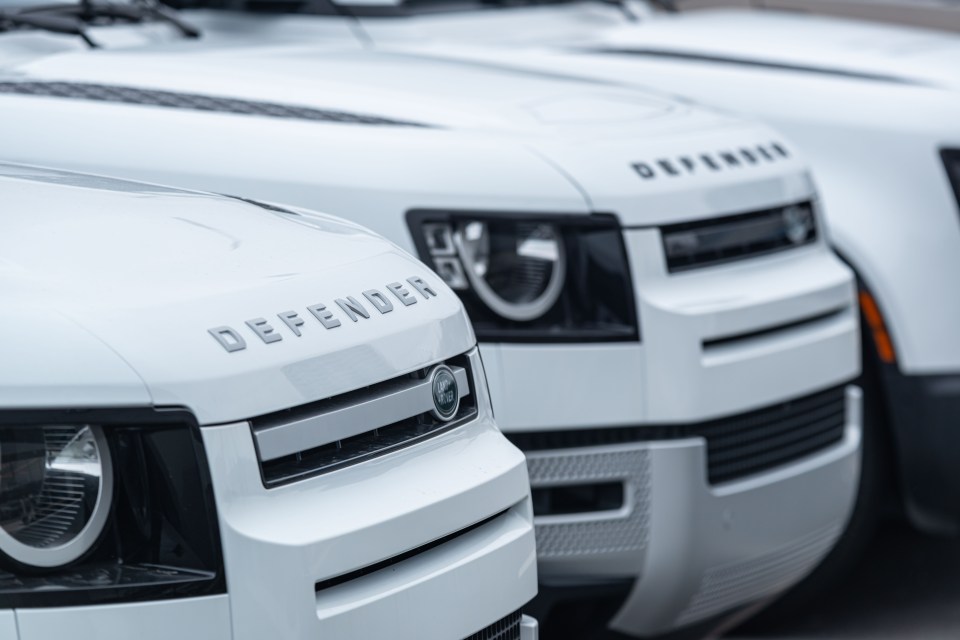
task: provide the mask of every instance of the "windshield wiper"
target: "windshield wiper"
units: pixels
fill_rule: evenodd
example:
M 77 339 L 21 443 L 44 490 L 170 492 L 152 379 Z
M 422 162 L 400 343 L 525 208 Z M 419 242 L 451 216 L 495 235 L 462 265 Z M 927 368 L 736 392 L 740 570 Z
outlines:
M 99 45 L 89 37 L 80 21 L 58 16 L 34 15 L 18 12 L 0 11 L 0 32 L 26 28 L 30 28 L 81 37 L 90 48 L 95 48 Z
M 92 24 L 102 20 L 138 23 L 151 19 L 169 24 L 187 38 L 197 38 L 201 36 L 200 30 L 179 18 L 175 13 L 155 0 L 137 0 L 124 4 L 116 4 L 108 2 L 97 2 L 93 0 L 83 0 L 79 2 L 36 6 L 23 9 L 12 15 L 21 16 L 37 16 L 66 17 L 82 23 Z
M 631 22 L 638 22 L 639 20 L 638 16 L 633 12 L 627 4 L 626 0 L 601 0 L 603 3 L 612 5 L 618 8 L 623 14 L 626 19 Z
M 675 0 L 650 0 L 652 4 L 666 12 L 671 13 L 676 13 L 680 11 L 676 4 Z

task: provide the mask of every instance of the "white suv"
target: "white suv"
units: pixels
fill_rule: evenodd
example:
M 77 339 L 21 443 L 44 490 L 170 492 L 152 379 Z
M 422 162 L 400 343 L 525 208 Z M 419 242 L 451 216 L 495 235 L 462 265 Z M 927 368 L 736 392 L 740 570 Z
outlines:
M 618 592 L 621 605 L 611 625 L 630 634 L 653 633 L 701 621 L 777 593 L 812 569 L 841 533 L 854 499 L 859 463 L 859 392 L 848 384 L 859 374 L 858 323 L 853 276 L 830 250 L 814 187 L 799 154 L 773 130 L 662 96 L 487 65 L 363 51 L 349 39 L 285 44 L 209 31 L 199 40 L 179 39 L 159 46 L 131 45 L 142 27 L 91 27 L 88 36 L 105 46 L 87 51 L 80 39 L 24 30 L 10 46 L 18 60 L 0 80 L 0 106 L 7 122 L 2 152 L 25 162 L 53 161 L 73 167 L 325 209 L 366 225 L 422 256 L 462 298 L 477 334 L 499 426 L 529 455 L 541 583 L 559 589 L 604 586 Z M 128 37 L 127 46 L 107 46 L 120 32 Z
M 828 582 L 863 549 L 879 513 L 894 502 L 922 532 L 960 535 L 960 474 L 956 474 L 960 410 L 960 299 L 954 277 L 960 270 L 960 41 L 955 35 L 784 12 L 737 9 L 670 14 L 655 9 L 670 2 L 521 2 L 502 5 L 387 0 L 340 7 L 337 16 L 285 15 L 266 20 L 257 15 L 210 11 L 185 13 L 192 20 L 240 37 L 299 38 L 328 32 L 345 15 L 354 15 L 353 26 L 376 49 L 527 72 L 553 73 L 608 85 L 653 88 L 770 122 L 812 161 L 833 246 L 858 275 L 860 307 L 867 326 L 863 351 L 869 424 L 863 476 L 853 525 L 820 582 Z M 684 170 L 668 177 L 679 182 Z
M 519 610 L 536 592 L 535 544 L 525 459 L 495 425 L 474 336 L 457 296 L 418 261 L 360 227 L 329 217 L 120 180 L 5 164 L 0 166 L 4 210 L 0 223 L 0 333 L 0 470 L 0 637 L 15 640 L 227 639 L 388 638 L 454 640 L 492 637 L 535 640 L 538 627 Z M 359 300 L 373 312 L 358 319 Z

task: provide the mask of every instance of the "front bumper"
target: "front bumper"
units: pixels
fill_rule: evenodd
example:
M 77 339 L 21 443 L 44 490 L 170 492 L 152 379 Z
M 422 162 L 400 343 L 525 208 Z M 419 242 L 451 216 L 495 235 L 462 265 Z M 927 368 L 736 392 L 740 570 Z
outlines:
M 623 508 L 613 511 L 535 517 L 541 583 L 553 586 L 604 584 L 635 578 L 634 588 L 610 626 L 634 635 L 649 635 L 688 625 L 775 594 L 797 582 L 827 553 L 841 533 L 854 503 L 858 478 L 861 431 L 861 398 L 859 388 L 847 387 L 844 431 L 841 442 L 787 465 L 741 479 L 709 486 L 706 444 L 702 438 L 529 452 L 528 461 L 533 489 L 568 484 L 625 483 Z
M 912 523 L 919 528 L 930 533 L 957 535 L 960 531 L 960 476 L 957 472 L 960 448 L 960 374 L 946 375 L 904 375 L 892 367 L 885 367 L 883 379 L 887 394 L 888 406 L 906 511 Z
M 229 596 L 223 595 L 210 597 L 106 606 L 0 612 L 0 640 L 13 640 L 68 637 L 84 640 L 125 640 L 134 636 L 140 640 L 167 640 L 173 637 L 189 640 L 227 640 L 232 639 Z M 485 640 L 491 638 L 526 640 L 539 640 L 539 628 L 537 620 L 524 614 L 517 624 L 504 633 L 509 623 L 504 620 L 498 621 L 470 637 L 469 640 Z
M 514 634 L 503 637 L 536 640 L 536 622 L 522 618 L 518 610 L 536 594 L 537 573 L 532 514 L 524 456 L 506 441 L 485 411 L 477 419 L 417 445 L 363 463 L 272 489 L 264 488 L 248 422 L 202 428 L 217 504 L 227 585 L 227 595 L 110 605 L 0 611 L 0 640 L 41 640 L 63 637 L 85 640 L 197 638 L 220 640 L 393 638 L 412 640 L 459 640 L 494 637 L 493 630 L 509 627 Z M 16 622 L 6 635 L 5 618 Z

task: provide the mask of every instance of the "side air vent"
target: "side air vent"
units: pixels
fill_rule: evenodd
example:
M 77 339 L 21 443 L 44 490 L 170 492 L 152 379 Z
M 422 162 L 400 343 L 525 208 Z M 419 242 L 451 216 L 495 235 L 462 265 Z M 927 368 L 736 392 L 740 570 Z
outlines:
M 271 487 L 356 464 L 422 441 L 459 426 L 477 415 L 472 362 L 473 353 L 359 390 L 307 405 L 254 419 L 252 427 L 265 486 Z M 434 397 L 438 393 L 445 396 L 440 403 Z M 446 415 L 440 409 L 450 411 Z
M 815 242 L 818 236 L 813 207 L 810 201 L 798 204 L 701 221 L 682 223 L 660 227 L 668 272 L 673 273 L 739 260 L 747 259 L 771 253 L 795 248 Z
M 505 515 L 507 510 L 495 514 L 481 521 L 426 544 L 403 553 L 386 559 L 372 565 L 316 583 L 315 590 L 318 594 L 324 591 L 391 567 L 453 541 L 473 531 L 481 528 Z
M 22 81 L 0 82 L 0 94 L 7 94 L 93 101 L 243 115 L 346 124 L 417 127 L 429 127 L 425 124 L 333 110 L 321 109 L 270 102 L 248 100 L 179 92 L 165 91 L 124 86 L 73 82 Z
M 818 393 L 746 413 L 694 424 L 659 425 L 504 434 L 526 454 L 533 451 L 587 447 L 698 437 L 705 438 L 707 446 L 707 473 L 710 484 L 727 482 L 788 464 L 839 443 L 843 438 L 846 422 L 846 404 L 845 387 L 840 386 Z

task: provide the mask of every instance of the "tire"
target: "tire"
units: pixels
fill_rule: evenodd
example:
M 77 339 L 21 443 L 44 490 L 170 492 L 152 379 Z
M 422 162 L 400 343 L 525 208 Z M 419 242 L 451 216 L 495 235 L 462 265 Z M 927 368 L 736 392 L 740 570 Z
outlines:
M 842 587 L 861 561 L 875 534 L 880 520 L 895 490 L 890 437 L 876 351 L 871 339 L 865 336 L 862 341 L 863 372 L 856 382 L 863 391 L 863 419 L 861 472 L 854 508 L 845 530 L 834 547 L 817 567 L 799 583 L 769 604 L 738 628 L 737 632 L 746 635 L 763 635 L 785 630 L 814 610 L 818 605 L 827 601 L 832 592 Z

